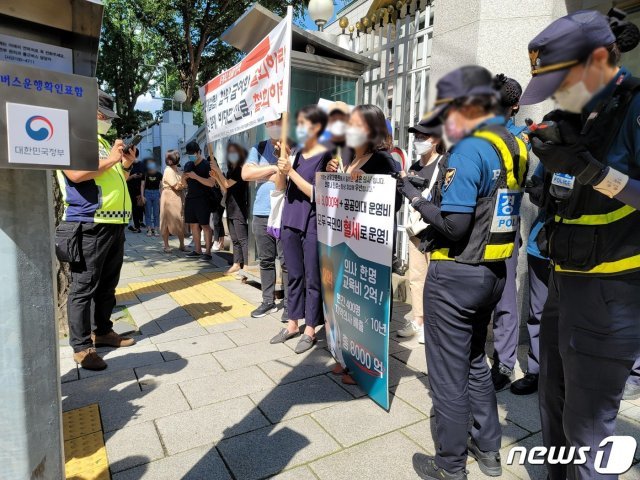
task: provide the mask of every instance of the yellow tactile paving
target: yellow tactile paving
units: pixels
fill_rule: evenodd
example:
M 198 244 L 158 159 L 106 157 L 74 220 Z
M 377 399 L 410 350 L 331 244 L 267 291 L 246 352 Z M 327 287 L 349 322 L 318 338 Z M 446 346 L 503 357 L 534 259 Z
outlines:
M 110 480 L 110 476 L 100 417 L 99 409 L 96 403 L 91 405 L 63 413 L 63 425 L 66 478 L 76 480 Z
M 137 294 L 163 293 L 163 288 L 154 281 L 144 282 L 132 283 L 128 286 Z

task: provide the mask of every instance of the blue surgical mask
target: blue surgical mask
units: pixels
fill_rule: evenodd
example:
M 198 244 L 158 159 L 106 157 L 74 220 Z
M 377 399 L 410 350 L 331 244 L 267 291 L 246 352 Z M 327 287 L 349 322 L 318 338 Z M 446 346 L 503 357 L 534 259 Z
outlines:
M 296 137 L 299 143 L 301 144 L 305 144 L 309 137 L 309 133 L 307 127 L 306 127 L 302 125 L 298 125 L 296 128 Z
M 149 162 L 147 165 L 148 170 L 153 171 L 157 170 L 157 164 L 154 162 Z
M 238 152 L 229 152 L 227 155 L 227 161 L 228 159 L 229 163 L 234 164 L 238 163 L 239 159 L 239 155 Z
M 194 163 L 197 159 L 197 155 L 193 154 L 194 155 L 187 155 L 187 156 L 190 161 L 194 161 Z

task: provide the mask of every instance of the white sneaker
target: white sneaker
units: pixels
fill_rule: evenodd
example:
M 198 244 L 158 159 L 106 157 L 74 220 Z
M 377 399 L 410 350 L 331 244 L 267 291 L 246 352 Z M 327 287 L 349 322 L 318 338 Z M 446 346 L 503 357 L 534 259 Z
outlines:
M 408 338 L 412 337 L 418 333 L 419 331 L 419 327 L 414 323 L 416 322 L 410 321 L 412 322 L 407 322 L 407 324 L 402 329 L 397 332 L 397 336 L 399 337 Z
M 424 328 L 419 327 L 417 328 L 420 328 L 420 331 L 418 339 L 418 343 L 420 344 L 424 344 L 425 342 L 424 332 Z
M 214 241 L 212 246 L 212 250 L 215 251 L 220 251 L 220 243 L 218 241 Z

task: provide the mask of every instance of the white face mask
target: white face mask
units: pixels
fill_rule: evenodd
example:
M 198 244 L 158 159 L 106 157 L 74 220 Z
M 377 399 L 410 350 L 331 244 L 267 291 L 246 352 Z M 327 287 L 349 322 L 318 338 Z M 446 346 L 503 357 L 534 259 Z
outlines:
M 238 163 L 239 159 L 239 155 L 238 152 L 229 152 L 227 155 L 227 161 L 228 159 L 229 163 L 234 164 Z
M 429 140 L 424 140 L 426 141 L 417 141 L 413 143 L 414 147 L 415 153 L 419 156 L 425 155 L 431 151 L 433 147 L 433 143 Z
M 553 98 L 560 109 L 572 113 L 581 113 L 586 104 L 604 87 L 603 82 L 604 72 L 602 72 L 600 83 L 595 92 L 590 92 L 587 88 L 584 80 L 590 64 L 591 60 L 590 58 L 585 67 L 581 80 L 577 83 L 571 86 L 555 92 Z
M 280 125 L 271 125 L 266 128 L 267 133 L 272 140 L 276 140 L 280 139 L 282 128 Z
M 368 136 L 366 132 L 362 129 L 358 127 L 350 127 L 346 129 L 346 145 L 351 148 L 358 148 L 364 146 L 368 140 Z
M 347 125 L 344 121 L 338 120 L 329 125 L 328 130 L 331 135 L 337 137 L 341 137 L 345 135 L 347 129 Z
M 98 133 L 102 135 L 106 134 L 110 128 L 113 121 L 109 120 L 97 120 L 98 128 Z

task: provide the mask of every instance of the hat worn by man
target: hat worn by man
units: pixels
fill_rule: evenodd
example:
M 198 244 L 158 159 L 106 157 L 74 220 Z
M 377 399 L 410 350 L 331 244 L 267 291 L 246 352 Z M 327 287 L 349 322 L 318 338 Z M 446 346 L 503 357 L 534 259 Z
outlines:
M 98 92 L 98 111 L 104 115 L 109 118 L 121 118 L 114 112 L 114 105 L 115 103 L 114 98 L 105 92 L 99 89 Z
M 453 70 L 447 74 L 438 81 L 436 86 L 437 94 L 433 110 L 427 113 L 420 123 L 432 123 L 442 116 L 446 109 L 450 107 L 452 102 L 458 99 L 479 95 L 487 95 L 496 96 L 497 93 L 493 87 L 493 78 L 490 72 L 486 68 L 473 65 L 469 65 Z
M 328 113 L 330 115 L 336 112 L 339 112 L 348 115 L 350 114 L 350 110 L 348 105 L 345 102 L 341 101 L 335 101 L 329 106 Z
M 429 123 L 422 120 L 417 124 L 409 128 L 407 132 L 415 134 L 417 133 L 429 136 L 443 137 L 443 130 L 441 122 L 437 119 Z
M 608 17 L 596 11 L 582 10 L 558 19 L 553 22 L 532 40 L 528 46 L 532 78 L 520 100 L 520 104 L 529 105 L 538 103 L 552 96 L 562 83 L 568 73 L 570 68 L 585 61 L 596 48 L 613 44 L 616 39 L 610 27 Z

